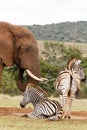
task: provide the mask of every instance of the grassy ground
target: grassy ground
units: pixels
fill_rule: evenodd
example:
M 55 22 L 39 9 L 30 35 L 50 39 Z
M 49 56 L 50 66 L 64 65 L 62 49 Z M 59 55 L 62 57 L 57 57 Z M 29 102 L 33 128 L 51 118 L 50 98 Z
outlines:
M 0 130 L 87 130 L 87 121 L 81 120 L 77 120 L 61 121 L 51 121 L 39 119 L 39 120 L 30 119 L 26 118 L 9 116 L 5 116 L 5 117 L 0 118 Z
M 20 117 L 12 115 L 8 115 L 4 116 L 0 116 L 0 130 L 87 130 L 87 120 L 81 119 L 83 120 L 77 119 L 79 120 L 75 119 L 68 120 L 54 121 L 49 121 L 46 119 L 30 119 L 26 117 Z M 22 96 L 11 97 L 7 95 L 0 95 L 0 107 L 15 107 L 19 108 L 21 106 L 19 106 L 21 99 L 22 101 Z M 87 100 L 85 99 L 81 99 L 79 100 L 75 100 L 73 104 L 72 111 L 87 111 Z M 32 107 L 31 103 L 30 105 L 26 106 L 28 107 Z M 57 101 L 57 98 L 56 99 Z
M 20 108 L 20 101 L 21 101 L 23 96 L 18 96 L 10 97 L 9 95 L 5 95 L 1 94 L 0 97 L 0 107 L 16 107 Z M 87 111 L 87 108 L 86 110 L 87 106 L 87 99 L 75 99 L 72 105 L 72 111 Z M 59 101 L 59 99 L 57 98 L 50 97 L 50 99 L 54 99 Z M 28 104 L 30 105 L 27 105 L 27 107 L 32 107 L 33 108 L 32 104 Z

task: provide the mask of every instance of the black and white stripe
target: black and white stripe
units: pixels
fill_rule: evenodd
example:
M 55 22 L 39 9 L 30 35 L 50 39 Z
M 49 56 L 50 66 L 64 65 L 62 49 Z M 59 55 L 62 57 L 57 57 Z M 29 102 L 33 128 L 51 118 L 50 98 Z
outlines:
M 63 112 L 62 107 L 59 102 L 52 100 L 48 99 L 48 97 L 47 93 L 40 88 L 40 87 L 32 85 L 33 84 L 29 84 L 26 88 L 26 90 L 25 90 L 23 99 L 20 104 L 23 108 L 26 104 L 27 104 L 31 102 L 34 106 L 34 109 L 31 113 L 22 115 L 22 116 L 26 116 L 32 118 L 48 118 L 50 120 L 57 120 L 62 118 Z
M 55 82 L 55 90 L 59 93 L 60 97 L 61 105 L 63 106 L 64 110 L 64 118 L 68 118 L 66 117 L 70 118 L 71 111 L 72 99 L 73 101 L 75 97 L 78 92 L 81 91 L 80 85 L 81 83 L 81 81 L 85 81 L 86 77 L 85 79 L 85 75 L 82 68 L 80 64 L 81 62 L 82 61 L 75 58 L 73 58 L 69 60 L 67 64 L 67 69 L 64 71 L 60 72 L 60 73 L 58 77 Z
M 34 84 L 28 84 L 24 93 L 23 99 L 20 104 L 21 107 L 25 107 L 25 105 L 29 104 L 27 103 L 32 103 L 34 107 L 35 107 L 37 103 L 47 98 L 48 96 L 48 95 L 41 87 L 33 85 Z
M 62 106 L 56 101 L 47 99 L 45 100 L 44 100 L 38 103 L 34 109 L 31 113 L 27 114 L 26 115 L 31 118 L 48 118 L 50 120 L 58 120 L 62 118 L 63 112 Z

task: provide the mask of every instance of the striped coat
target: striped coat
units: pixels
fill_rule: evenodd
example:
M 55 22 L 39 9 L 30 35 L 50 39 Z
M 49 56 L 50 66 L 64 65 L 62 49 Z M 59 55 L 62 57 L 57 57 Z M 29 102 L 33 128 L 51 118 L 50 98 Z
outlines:
M 80 64 L 81 62 L 82 61 L 75 58 L 72 58 L 68 61 L 67 66 L 67 67 L 65 71 L 62 71 L 60 72 L 58 77 L 55 82 L 55 90 L 59 93 L 60 97 L 60 101 L 62 106 L 63 106 L 64 110 L 64 118 L 70 118 L 71 112 L 72 101 L 73 101 L 76 95 L 80 90 L 81 92 L 81 86 L 80 88 L 81 81 L 85 81 L 86 77 L 85 79 L 85 75 L 82 68 Z
M 63 114 L 63 110 L 61 104 L 58 102 L 54 100 L 46 99 L 38 103 L 34 109 L 31 113 L 27 114 L 26 115 L 31 118 L 48 118 L 50 120 L 60 120 L 61 119 Z
M 48 99 L 47 93 L 40 88 L 40 87 L 32 85 L 33 84 L 29 84 L 26 88 L 26 90 L 25 90 L 23 99 L 20 104 L 21 106 L 22 107 L 23 107 L 27 104 L 31 102 L 34 106 L 34 110 L 30 113 L 28 114 L 24 114 L 21 116 L 26 116 L 32 118 L 48 118 L 50 120 L 58 120 L 62 118 L 63 112 L 62 106 L 61 106 L 59 102 L 52 100 Z
M 25 107 L 28 103 L 32 103 L 34 107 L 35 107 L 37 103 L 43 100 L 48 98 L 48 95 L 41 87 L 33 85 L 34 84 L 28 84 L 24 93 L 24 95 L 22 101 L 21 103 L 20 101 L 20 106 L 23 107 Z

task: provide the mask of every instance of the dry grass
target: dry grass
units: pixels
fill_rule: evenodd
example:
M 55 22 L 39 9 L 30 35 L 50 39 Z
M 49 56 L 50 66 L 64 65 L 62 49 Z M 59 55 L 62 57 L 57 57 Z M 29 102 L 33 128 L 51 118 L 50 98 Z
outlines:
M 83 56 L 87 56 L 87 43 L 75 43 L 71 42 L 73 43 L 67 42 L 63 43 L 67 46 L 74 46 L 80 49 L 83 54 Z M 46 41 L 37 41 L 38 43 L 38 45 L 40 56 L 43 50 L 44 52 L 44 42 Z

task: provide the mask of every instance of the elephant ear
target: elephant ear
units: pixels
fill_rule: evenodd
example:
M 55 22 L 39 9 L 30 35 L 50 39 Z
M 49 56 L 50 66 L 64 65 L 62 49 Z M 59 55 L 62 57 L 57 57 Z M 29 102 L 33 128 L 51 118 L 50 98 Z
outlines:
M 31 38 L 33 35 L 31 31 L 28 30 L 28 29 L 21 26 L 18 26 L 12 25 L 11 29 L 10 30 L 10 31 L 13 35 L 14 38 L 18 38 L 19 39 L 24 37 Z M 33 37 L 33 38 L 34 38 L 35 37 Z
M 3 41 L 5 42 L 1 44 L 1 41 L 0 44 L 0 59 L 1 59 L 3 64 L 7 66 L 12 66 L 13 62 L 13 48 L 12 43 L 10 43 L 6 41 Z M 5 40 L 6 40 L 6 39 L 5 38 Z M 2 44 L 3 44 L 3 45 L 2 46 Z
M 10 32 L 8 28 L 6 26 L 4 27 L 3 25 L 0 31 L 4 32 L 2 33 L 0 33 L 0 59 L 1 59 L 3 64 L 7 66 L 11 66 L 13 62 L 13 47 L 14 49 L 13 44 L 13 37 Z

